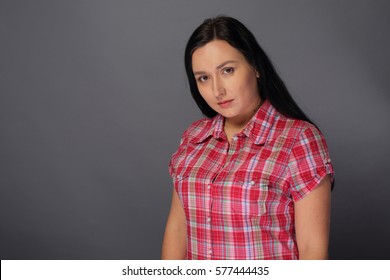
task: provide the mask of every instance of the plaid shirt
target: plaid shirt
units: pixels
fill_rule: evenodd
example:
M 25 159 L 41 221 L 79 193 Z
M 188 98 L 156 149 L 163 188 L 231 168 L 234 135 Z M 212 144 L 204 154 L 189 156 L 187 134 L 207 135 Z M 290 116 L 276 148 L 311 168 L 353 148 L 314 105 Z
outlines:
M 312 191 L 326 174 L 330 174 L 333 180 L 333 170 L 330 160 L 326 143 L 320 131 L 313 125 L 304 121 L 286 118 L 281 114 L 266 100 L 242 132 L 234 136 L 230 145 L 223 130 L 224 119 L 220 114 L 211 119 L 202 119 L 192 124 L 183 134 L 179 148 L 173 155 L 169 165 L 169 170 L 186 215 L 187 225 L 187 259 L 298 259 L 298 254 L 294 226 L 294 203 Z

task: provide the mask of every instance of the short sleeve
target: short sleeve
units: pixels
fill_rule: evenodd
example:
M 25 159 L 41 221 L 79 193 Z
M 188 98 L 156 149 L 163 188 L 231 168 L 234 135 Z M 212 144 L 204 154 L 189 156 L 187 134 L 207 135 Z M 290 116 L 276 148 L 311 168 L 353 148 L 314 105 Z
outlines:
M 168 167 L 170 176 L 173 178 L 177 173 L 177 168 L 180 160 L 186 152 L 188 139 L 187 136 L 187 130 L 186 130 L 181 137 L 179 146 L 177 150 L 171 157 Z
M 294 201 L 296 201 L 302 198 L 316 187 L 327 174 L 329 174 L 332 182 L 334 177 L 334 170 L 330 158 L 327 144 L 323 135 L 314 125 L 309 124 L 309 125 L 305 127 L 293 147 L 290 155 L 288 167 L 290 174 L 289 178 L 291 185 L 290 191 Z

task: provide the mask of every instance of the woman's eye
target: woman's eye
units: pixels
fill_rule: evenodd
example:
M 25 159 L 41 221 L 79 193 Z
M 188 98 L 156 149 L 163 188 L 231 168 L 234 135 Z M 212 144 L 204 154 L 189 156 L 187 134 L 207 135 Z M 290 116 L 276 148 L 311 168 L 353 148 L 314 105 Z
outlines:
M 230 74 L 234 72 L 234 69 L 231 67 L 226 67 L 228 68 L 224 68 L 223 71 L 224 74 Z
M 198 79 L 199 82 L 204 82 L 208 80 L 208 77 L 206 76 L 199 76 Z

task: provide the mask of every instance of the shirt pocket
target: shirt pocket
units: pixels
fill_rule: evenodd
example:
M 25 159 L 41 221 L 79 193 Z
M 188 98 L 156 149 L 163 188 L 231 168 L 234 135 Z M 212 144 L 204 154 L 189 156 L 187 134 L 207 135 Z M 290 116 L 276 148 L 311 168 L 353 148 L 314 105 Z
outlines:
M 186 173 L 182 174 L 174 175 L 173 179 L 174 183 L 178 183 L 184 180 L 189 177 L 189 173 Z
M 238 173 L 235 177 L 233 184 L 231 188 L 231 204 L 233 213 L 246 216 L 260 216 L 266 213 L 266 203 L 269 191 L 269 184 L 266 179 L 262 178 L 261 174 L 256 173 L 252 174 L 246 174 Z

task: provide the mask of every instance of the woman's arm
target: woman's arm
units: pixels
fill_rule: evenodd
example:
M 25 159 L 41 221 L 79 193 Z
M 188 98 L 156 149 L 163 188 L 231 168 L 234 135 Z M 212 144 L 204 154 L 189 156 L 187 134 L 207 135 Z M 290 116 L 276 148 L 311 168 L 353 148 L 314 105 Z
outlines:
M 186 222 L 184 210 L 180 202 L 179 198 L 175 189 L 173 189 L 171 207 L 168 217 L 162 247 L 162 260 L 170 260 L 186 259 L 187 252 L 186 245 L 187 234 L 186 229 Z
M 299 259 L 328 259 L 329 230 L 330 226 L 330 202 L 331 184 L 329 176 L 327 174 L 313 191 L 303 198 L 295 203 L 295 223 L 296 237 L 299 254 Z

